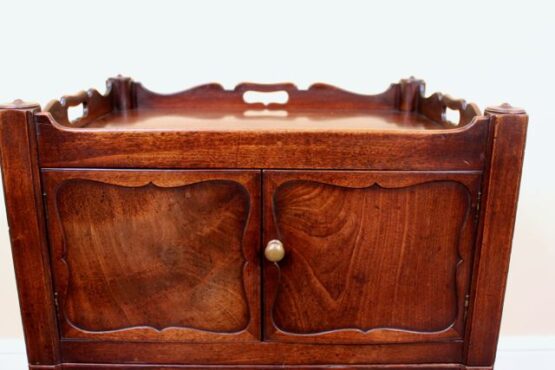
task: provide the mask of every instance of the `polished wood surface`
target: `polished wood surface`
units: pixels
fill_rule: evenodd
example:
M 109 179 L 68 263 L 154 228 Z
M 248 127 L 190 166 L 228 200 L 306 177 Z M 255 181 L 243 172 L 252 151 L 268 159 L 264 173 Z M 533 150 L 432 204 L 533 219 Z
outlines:
M 457 248 L 458 238 L 469 210 L 469 197 L 464 187 L 456 183 L 439 181 L 431 184 L 421 184 L 401 189 L 385 189 L 377 185 L 363 189 L 351 189 L 313 182 L 293 181 L 280 187 L 273 196 L 279 237 L 289 246 L 288 260 L 280 264 L 281 287 L 274 303 L 273 316 L 276 326 L 284 331 L 297 334 L 320 333 L 325 331 L 351 329 L 366 332 L 382 328 L 400 329 L 421 332 L 434 332 L 446 330 L 457 317 L 456 270 L 460 261 Z M 434 210 L 441 223 L 430 224 L 430 216 Z M 304 300 L 315 304 L 297 305 Z M 427 240 L 431 235 L 435 238 L 431 241 Z
M 83 127 L 95 121 L 101 117 L 112 112 L 112 106 L 109 97 L 100 95 L 97 90 L 91 89 L 87 91 L 82 91 L 74 95 L 63 96 L 60 100 L 56 100 L 52 101 L 46 106 L 45 110 L 49 112 L 54 119 L 64 125 L 75 127 Z M 78 107 L 81 106 L 82 108 L 83 115 L 71 121 L 67 110 L 71 107 Z
M 441 339 L 462 339 L 464 330 L 465 300 L 468 293 L 469 273 L 471 264 L 477 194 L 480 177 L 478 173 L 456 174 L 449 173 L 329 172 L 265 171 L 265 239 L 279 239 L 284 245 L 286 256 L 281 262 L 265 264 L 266 332 L 271 339 L 290 341 L 345 342 L 374 342 L 431 341 Z
M 100 131 L 138 130 L 183 131 L 201 132 L 212 131 L 220 132 L 255 131 L 301 132 L 322 131 L 346 131 L 361 132 L 375 130 L 428 130 L 451 129 L 457 127 L 446 123 L 440 124 L 421 115 L 394 111 L 352 112 L 348 114 L 340 112 L 325 112 L 310 111 L 296 114 L 292 114 L 284 110 L 250 110 L 240 113 L 220 114 L 209 111 L 198 111 L 172 108 L 160 109 L 147 109 L 143 108 L 123 112 L 119 112 L 100 117 L 85 127 L 89 129 L 96 129 Z
M 0 148 L 3 184 L 11 245 L 11 249 L 16 277 L 28 362 L 34 365 L 59 363 L 59 339 L 52 288 L 44 219 L 45 215 L 42 203 L 40 177 L 36 154 L 37 148 L 36 131 L 33 116 L 40 108 L 37 104 L 15 101 L 15 103 L 0 107 Z
M 30 369 L 274 369 L 338 368 L 347 369 L 493 369 L 511 244 L 528 117 L 524 111 L 507 105 L 489 108 L 484 116 L 474 104 L 439 93 L 426 96 L 424 81 L 408 77 L 375 95 L 353 93 L 320 83 L 303 90 L 290 83 L 270 84 L 243 83 L 230 90 L 212 83 L 173 94 L 159 94 L 124 76 L 108 79 L 106 94 L 91 90 L 53 100 L 42 112 L 37 105 L 19 101 L 0 107 L 0 149 L 10 234 Z M 245 98 L 253 92 L 285 94 L 286 100 L 263 103 Z M 83 107 L 83 117 L 70 118 L 71 107 Z M 460 117 L 451 122 L 447 110 L 453 110 Z M 274 250 L 264 254 L 268 242 Z
M 496 348 L 499 334 L 510 256 L 522 168 L 528 118 L 524 110 L 505 105 L 489 108 L 485 111 L 491 118 L 489 158 L 483 185 L 484 197 L 481 219 L 481 227 L 477 253 L 478 257 L 474 276 L 474 291 L 468 328 L 467 361 L 471 366 L 495 362 Z
M 158 364 L 165 365 L 184 364 L 195 365 L 201 368 L 217 367 L 221 365 L 250 365 L 254 368 L 264 365 L 278 365 L 295 368 L 300 365 L 325 365 L 331 368 L 338 366 L 348 369 L 354 365 L 375 365 L 447 363 L 456 364 L 462 363 L 463 342 L 409 343 L 383 344 L 329 344 L 285 343 L 261 341 L 245 343 L 233 342 L 206 343 L 150 342 L 90 341 L 64 340 L 62 344 L 61 352 L 65 362 L 74 363 Z
M 206 109 L 217 112 L 226 111 L 242 111 L 251 109 L 258 110 L 262 109 L 296 111 L 316 110 L 321 111 L 341 111 L 345 112 L 361 110 L 387 110 L 395 108 L 398 104 L 400 97 L 399 84 L 391 84 L 384 92 L 373 95 L 353 93 L 327 84 L 317 83 L 304 90 L 298 89 L 293 83 L 262 84 L 249 82 L 240 84 L 228 91 L 219 84 L 214 83 L 199 86 L 180 92 L 172 94 L 161 94 L 148 90 L 139 83 L 133 83 L 132 87 L 136 104 L 135 107 L 145 107 L 159 109 L 178 106 L 189 109 Z M 247 103 L 244 98 L 244 94 L 249 91 L 262 92 L 274 92 L 278 91 L 287 93 L 287 99 L 286 103 L 270 102 L 266 104 L 261 102 Z
M 452 130 L 399 130 L 363 132 L 319 131 L 292 132 L 272 131 L 268 132 L 254 131 L 199 131 L 194 132 L 172 131 L 101 131 L 69 128 L 53 125 L 47 115 L 38 115 L 39 160 L 42 167 L 158 168 L 261 168 L 276 169 L 285 168 L 334 169 L 435 170 L 482 170 L 484 163 L 489 119 L 478 116 L 471 124 Z
M 187 369 L 191 370 L 200 369 L 225 369 L 242 370 L 255 369 L 262 370 L 283 369 L 283 365 L 245 366 L 237 365 L 223 365 L 203 367 L 192 365 L 170 365 L 161 367 L 156 365 L 128 365 L 96 364 L 64 364 L 58 367 L 30 367 L 31 370 L 36 369 L 49 369 L 58 370 L 62 369 L 73 370 L 113 369 L 120 370 L 151 370 L 155 369 L 172 370 Z M 460 364 L 399 364 L 397 365 L 349 365 L 348 369 L 359 370 L 409 370 L 413 369 L 428 370 L 491 370 L 493 367 L 470 367 Z M 318 369 L 345 368 L 345 366 L 311 365 L 298 365 L 294 366 L 287 366 L 288 369 L 296 369 L 300 370 L 307 369 Z
M 142 187 L 130 188 L 84 180 L 74 180 L 60 186 L 57 191 L 56 207 L 64 235 L 63 259 L 68 268 L 68 283 L 64 306 L 66 319 L 82 331 L 108 331 L 140 326 L 147 326 L 159 331 L 172 327 L 188 327 L 198 330 L 220 332 L 239 332 L 248 325 L 249 315 L 242 279 L 244 260 L 241 249 L 242 239 L 249 211 L 249 196 L 240 184 L 225 180 L 215 180 L 174 188 L 161 188 L 151 184 Z
M 47 202 L 52 255 L 62 332 L 64 338 L 81 338 L 173 340 L 201 341 L 206 340 L 251 340 L 259 337 L 258 310 L 259 295 L 258 240 L 258 200 L 259 174 L 256 170 L 237 173 L 222 171 L 212 172 L 62 171 L 44 171 L 45 197 Z
M 330 129 L 326 126 L 320 127 L 312 120 L 330 120 L 330 126 L 344 125 L 336 129 L 410 129 L 425 129 L 452 128 L 465 125 L 481 114 L 476 104 L 468 104 L 463 100 L 436 93 L 424 99 L 424 82 L 413 78 L 402 80 L 397 84 L 393 84 L 382 93 L 373 95 L 362 94 L 346 91 L 330 85 L 320 83 L 314 84 L 304 91 L 290 83 L 270 84 L 243 83 L 228 91 L 218 84 L 207 84 L 173 94 L 160 94 L 149 90 L 128 78 L 120 76 L 108 80 L 106 93 L 102 95 L 93 89 L 73 95 L 67 95 L 58 100 L 51 101 L 45 109 L 56 123 L 70 127 L 78 127 L 116 129 L 159 129 L 204 130 L 210 127 L 237 130 L 261 129 L 270 130 L 290 129 L 305 130 Z M 285 102 L 247 102 L 244 95 L 249 92 L 284 92 L 287 98 Z M 68 107 L 84 104 L 85 112 L 82 118 L 70 121 L 67 114 Z M 263 119 L 254 129 L 241 119 L 259 116 L 278 117 L 282 120 Z M 448 122 L 444 116 L 447 109 L 457 110 L 460 114 L 459 122 Z M 194 117 L 205 119 L 204 126 L 195 122 Z M 308 121 L 298 119 L 307 116 Z M 240 124 L 234 128 L 231 123 Z
M 77 121 L 77 125 L 66 124 L 63 112 L 51 109 L 37 114 L 40 166 L 45 167 L 171 168 L 274 168 L 428 170 L 478 170 L 483 168 L 488 121 L 473 104 L 451 98 L 433 99 L 431 104 L 424 96 L 424 83 L 412 78 L 392 85 L 384 92 L 376 95 L 355 94 L 324 84 L 316 84 L 305 90 L 299 90 L 292 84 L 265 85 L 244 83 L 229 91 L 217 84 L 210 84 L 168 95 L 154 93 L 127 78 L 109 79 L 105 101 L 112 100 L 112 112 L 88 104 L 87 116 Z M 286 92 L 289 98 L 286 103 L 247 103 L 242 96 L 249 91 Z M 460 110 L 460 122 L 452 123 L 445 120 L 445 111 L 449 107 Z M 84 94 L 63 98 L 74 103 L 86 100 Z M 48 107 L 60 107 L 62 103 L 54 101 Z

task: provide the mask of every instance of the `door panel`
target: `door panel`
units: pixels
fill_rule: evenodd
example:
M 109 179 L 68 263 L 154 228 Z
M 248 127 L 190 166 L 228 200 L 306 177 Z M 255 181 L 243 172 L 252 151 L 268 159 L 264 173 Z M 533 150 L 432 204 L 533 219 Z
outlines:
M 65 338 L 94 338 L 134 340 L 185 340 L 189 341 L 250 340 L 259 338 L 259 200 L 260 174 L 255 171 L 228 172 L 166 171 L 112 171 L 50 170 L 43 173 L 51 234 L 51 248 L 62 333 Z
M 322 342 L 400 342 L 463 339 L 465 296 L 468 290 L 474 228 L 474 214 L 480 175 L 475 173 L 332 172 L 298 172 L 266 171 L 264 175 L 265 203 L 265 240 L 278 239 L 283 242 L 286 252 L 285 258 L 277 263 L 266 262 L 264 266 L 266 337 L 272 340 Z

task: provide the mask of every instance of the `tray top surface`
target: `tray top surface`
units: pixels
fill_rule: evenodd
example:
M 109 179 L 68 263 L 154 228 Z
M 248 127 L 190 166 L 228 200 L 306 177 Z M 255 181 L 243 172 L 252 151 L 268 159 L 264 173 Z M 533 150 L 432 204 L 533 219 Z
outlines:
M 457 126 L 437 123 L 419 114 L 395 111 L 347 112 L 322 111 L 318 112 L 289 113 L 284 110 L 249 110 L 242 112 L 221 112 L 198 111 L 172 108 L 158 109 L 139 108 L 121 112 L 110 113 L 95 120 L 82 128 L 90 129 L 123 130 L 127 131 L 132 130 L 226 131 L 355 131 L 380 130 L 431 130 L 446 129 Z

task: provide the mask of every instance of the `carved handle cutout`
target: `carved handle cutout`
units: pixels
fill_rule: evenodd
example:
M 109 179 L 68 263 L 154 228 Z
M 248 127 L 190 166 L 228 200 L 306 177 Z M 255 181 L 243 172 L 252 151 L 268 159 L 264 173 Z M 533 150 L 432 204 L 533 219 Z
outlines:
M 250 90 L 243 93 L 243 99 L 245 103 L 250 104 L 262 103 L 263 105 L 267 106 L 271 104 L 286 104 L 289 99 L 289 95 L 287 91 L 283 90 L 276 91 L 270 92 L 263 92 Z
M 109 93 L 102 95 L 93 89 L 86 91 L 82 91 L 74 95 L 68 95 L 64 96 L 58 100 L 53 100 L 45 107 L 45 111 L 50 113 L 56 121 L 63 125 L 77 127 L 82 127 L 101 116 L 106 114 L 112 111 L 111 99 Z
M 479 108 L 474 103 L 468 103 L 462 99 L 456 99 L 449 96 L 438 93 L 435 93 L 426 98 L 422 98 L 419 103 L 418 111 L 425 116 L 437 122 L 440 122 L 457 126 L 463 126 L 471 122 L 474 117 L 481 115 Z
M 68 106 L 67 111 L 68 119 L 71 124 L 75 123 L 82 119 L 82 118 L 86 116 L 87 112 L 86 102 L 85 104 L 84 102 L 74 106 Z
M 460 110 L 447 107 L 446 107 L 444 112 L 443 113 L 443 121 L 447 122 L 453 125 L 459 125 L 461 120 L 461 115 Z
M 88 92 L 82 91 L 75 95 L 70 95 L 62 97 L 60 101 L 62 106 L 66 109 L 67 119 L 68 123 L 72 125 L 77 125 L 82 120 L 86 118 L 88 114 L 88 102 L 91 97 L 91 93 L 89 90 Z
M 243 83 L 236 86 L 234 90 L 236 92 L 242 94 L 242 99 L 244 103 L 262 108 L 266 107 L 270 108 L 287 104 L 291 100 L 289 99 L 299 92 L 297 88 L 294 84 L 288 83 L 265 84 L 253 83 Z

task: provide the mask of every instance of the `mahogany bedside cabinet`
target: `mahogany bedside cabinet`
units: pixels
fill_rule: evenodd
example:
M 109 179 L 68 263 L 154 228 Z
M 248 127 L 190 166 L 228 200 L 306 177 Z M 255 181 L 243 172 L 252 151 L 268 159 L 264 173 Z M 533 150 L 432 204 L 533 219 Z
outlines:
M 124 370 L 171 369 L 493 369 L 509 260 L 528 117 L 524 111 L 506 104 L 486 109 L 483 115 L 475 105 L 442 94 L 424 95 L 424 82 L 412 78 L 400 81 L 378 95 L 360 95 L 319 83 L 303 91 L 288 83 L 271 85 L 244 83 L 229 91 L 213 83 L 166 96 L 152 92 L 127 77 L 110 78 L 104 96 L 93 89 L 57 99 L 42 109 L 37 105 L 16 101 L 0 108 L 0 144 L 3 181 L 17 283 L 30 369 L 115 369 Z M 262 104 L 259 96 L 278 93 L 282 100 Z M 453 110 L 459 118 L 447 120 L 446 110 Z M 79 119 L 67 113 L 82 109 Z

